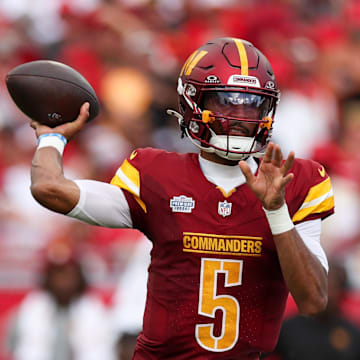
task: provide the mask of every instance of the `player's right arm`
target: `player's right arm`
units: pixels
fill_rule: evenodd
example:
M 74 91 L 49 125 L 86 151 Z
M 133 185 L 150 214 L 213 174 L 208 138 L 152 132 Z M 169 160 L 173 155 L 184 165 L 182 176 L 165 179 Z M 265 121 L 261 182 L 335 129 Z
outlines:
M 72 180 L 65 178 L 63 171 L 62 157 L 57 149 L 50 146 L 46 146 L 36 150 L 32 163 L 31 172 L 31 191 L 33 196 L 40 204 L 53 211 L 65 214 L 90 224 L 115 228 L 128 228 L 133 226 L 132 222 L 129 205 L 122 190 L 116 186 L 107 183 L 91 180 Z M 78 117 L 74 122 L 65 124 L 52 128 L 42 125 L 35 121 L 31 121 L 31 126 L 35 129 L 37 137 L 44 134 L 59 133 L 69 140 L 79 132 L 89 116 L 88 107 L 85 103 L 81 109 Z
M 37 149 L 32 160 L 31 173 L 31 192 L 34 198 L 43 206 L 53 211 L 65 214 L 71 211 L 79 201 L 80 191 L 76 183 L 64 177 L 61 153 L 51 146 Z M 43 125 L 33 120 L 31 122 L 31 127 L 34 128 L 37 138 L 41 135 L 55 133 L 63 135 L 68 141 L 79 132 L 88 118 L 89 114 L 89 103 L 84 103 L 81 108 L 79 116 L 75 121 L 63 124 L 54 128 Z
M 71 211 L 79 201 L 80 191 L 76 183 L 71 180 L 65 178 L 63 172 L 61 155 L 55 148 L 49 147 L 39 149 L 36 151 L 32 161 L 31 172 L 31 192 L 34 198 L 43 206 L 53 211 L 65 214 Z

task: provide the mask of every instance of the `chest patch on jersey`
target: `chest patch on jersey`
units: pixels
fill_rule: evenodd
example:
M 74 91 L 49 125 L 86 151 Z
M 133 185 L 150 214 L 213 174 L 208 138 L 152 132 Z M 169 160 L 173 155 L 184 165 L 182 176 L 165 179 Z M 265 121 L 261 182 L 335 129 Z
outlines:
M 174 196 L 170 201 L 170 206 L 173 212 L 191 213 L 195 206 L 195 201 L 190 197 L 186 197 L 185 195 L 181 195 L 179 196 Z
M 226 201 L 220 202 L 218 204 L 218 214 L 224 217 L 231 215 L 232 203 L 230 203 L 225 200 Z

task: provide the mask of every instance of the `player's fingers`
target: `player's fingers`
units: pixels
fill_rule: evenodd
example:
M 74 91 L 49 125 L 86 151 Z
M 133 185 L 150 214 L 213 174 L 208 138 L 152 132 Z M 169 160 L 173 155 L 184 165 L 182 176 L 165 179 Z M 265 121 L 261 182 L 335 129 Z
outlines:
M 239 164 L 239 166 L 246 179 L 247 183 L 250 184 L 254 181 L 254 176 L 251 171 L 250 166 L 244 161 L 240 161 Z
M 283 164 L 282 168 L 281 166 L 281 171 L 283 175 L 287 174 L 288 172 L 291 168 L 293 164 L 295 156 L 295 153 L 292 151 L 291 151 L 288 156 L 287 158 Z
M 292 181 L 294 177 L 294 174 L 292 173 L 287 174 L 285 177 L 283 177 L 281 184 L 282 187 L 284 187 Z
M 283 158 L 282 152 L 280 146 L 277 144 L 275 147 L 273 163 L 275 166 L 280 167 L 282 162 Z
M 274 148 L 274 143 L 270 142 L 267 147 L 266 151 L 264 155 L 263 162 L 267 163 L 271 162 Z
M 78 116 L 74 121 L 65 123 L 58 126 L 52 129 L 53 130 L 57 132 L 62 134 L 69 141 L 73 138 L 76 133 L 79 132 L 87 120 L 89 116 L 89 105 L 88 101 L 81 106 L 79 115 Z

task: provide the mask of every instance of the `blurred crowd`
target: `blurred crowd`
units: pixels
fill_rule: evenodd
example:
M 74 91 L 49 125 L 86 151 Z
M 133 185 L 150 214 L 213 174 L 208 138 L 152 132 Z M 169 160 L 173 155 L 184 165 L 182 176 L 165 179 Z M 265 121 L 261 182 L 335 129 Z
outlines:
M 88 178 L 109 181 L 122 161 L 137 147 L 151 146 L 179 152 L 197 151 L 186 139 L 181 139 L 177 121 L 166 114 L 166 108 L 177 108 L 177 79 L 181 66 L 189 54 L 211 38 L 229 36 L 249 40 L 266 55 L 273 67 L 281 92 L 281 99 L 275 119 L 273 138 L 287 154 L 292 149 L 298 157 L 311 158 L 323 164 L 332 178 L 336 203 L 336 214 L 323 223 L 322 244 L 329 257 L 335 258 L 345 271 L 348 283 L 340 310 L 359 327 L 360 320 L 360 104 L 360 2 L 356 0 L 73 0 L 0 0 L 0 78 L 4 80 L 8 71 L 18 65 L 32 60 L 49 59 L 68 64 L 85 76 L 93 87 L 101 103 L 101 111 L 67 147 L 64 154 L 65 173 L 73 179 Z M 7 338 L 5 328 L 11 327 L 10 341 L 1 341 L 3 359 L 27 360 L 44 358 L 38 354 L 23 356 L 14 339 L 21 338 L 21 331 L 12 317 L 16 305 L 22 301 L 18 319 L 34 301 L 46 322 L 55 314 L 47 295 L 50 287 L 44 287 L 43 277 L 49 275 L 50 264 L 81 264 L 86 288 L 95 290 L 83 305 L 82 317 L 87 318 L 87 306 L 95 308 L 93 319 L 95 325 L 105 308 L 115 312 L 118 321 L 110 326 L 109 334 L 86 334 L 89 343 L 96 344 L 92 339 L 108 338 L 103 344 L 118 344 L 118 359 L 126 359 L 127 345 L 131 348 L 141 320 L 133 299 L 143 299 L 145 288 L 148 245 L 142 234 L 136 231 L 105 229 L 83 224 L 45 210 L 32 199 L 30 192 L 30 164 L 37 142 L 27 119 L 14 105 L 2 80 L 0 89 L 0 298 L 0 337 Z M 23 323 L 25 334 L 34 318 L 24 316 Z M 59 326 L 66 327 L 64 313 L 58 313 Z M 92 359 L 80 352 L 74 359 Z M 96 357 L 107 360 L 116 355 L 112 355 Z M 63 287 L 72 286 L 64 280 Z M 50 345 L 43 340 L 43 348 Z

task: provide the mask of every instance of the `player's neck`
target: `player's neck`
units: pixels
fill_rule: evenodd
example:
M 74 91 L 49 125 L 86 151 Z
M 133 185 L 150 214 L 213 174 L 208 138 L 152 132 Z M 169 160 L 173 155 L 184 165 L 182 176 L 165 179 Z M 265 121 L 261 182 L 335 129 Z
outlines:
M 202 150 L 200 152 L 200 156 L 204 159 L 220 164 L 232 166 L 234 166 L 238 165 L 239 161 L 237 160 L 231 160 L 225 159 L 213 153 L 209 153 Z

